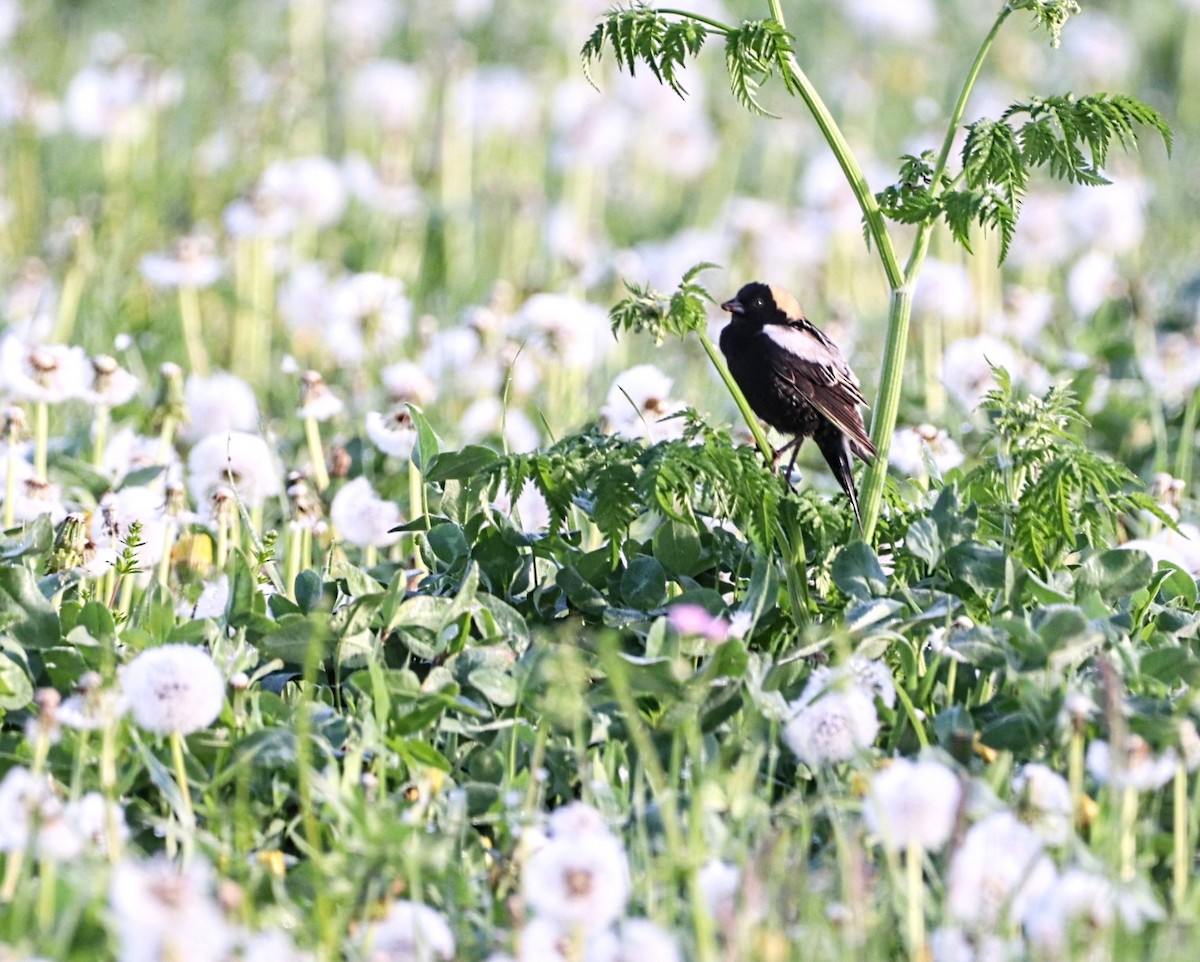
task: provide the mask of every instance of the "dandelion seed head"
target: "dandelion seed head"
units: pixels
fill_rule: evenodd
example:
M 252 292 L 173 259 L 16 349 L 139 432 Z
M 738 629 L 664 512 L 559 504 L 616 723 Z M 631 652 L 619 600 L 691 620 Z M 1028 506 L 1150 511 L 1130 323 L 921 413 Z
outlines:
M 189 734 L 209 726 L 219 715 L 225 700 L 225 681 L 211 656 L 203 649 L 189 645 L 170 644 L 144 650 L 119 671 L 120 684 L 134 720 L 142 729 L 158 734 Z

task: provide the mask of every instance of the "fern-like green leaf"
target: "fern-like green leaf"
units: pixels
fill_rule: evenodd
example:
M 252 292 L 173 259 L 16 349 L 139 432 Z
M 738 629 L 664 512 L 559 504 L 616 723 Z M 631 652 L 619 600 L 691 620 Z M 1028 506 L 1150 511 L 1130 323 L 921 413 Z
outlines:
M 596 26 L 580 51 L 585 77 L 595 86 L 592 69 L 607 49 L 611 49 L 619 67 L 634 76 L 639 63 L 645 65 L 660 83 L 665 83 L 681 97 L 687 94 L 680 80 L 680 74 L 688 59 L 697 56 L 709 34 L 702 23 L 688 18 L 673 20 L 646 4 L 639 2 L 629 7 L 611 10 Z
M 794 80 L 785 60 L 792 53 L 791 36 L 774 20 L 744 21 L 737 29 L 726 34 L 725 58 L 731 89 L 737 101 L 754 114 L 778 119 L 775 115 L 762 106 L 758 99 L 759 86 L 778 71 L 788 92 L 795 93 Z
M 610 319 L 614 333 L 621 331 L 647 331 L 659 344 L 668 335 L 683 336 L 690 332 L 704 329 L 707 319 L 707 304 L 713 300 L 709 292 L 694 280 L 702 271 L 716 266 L 706 261 L 692 267 L 684 276 L 677 290 L 669 297 L 651 289 L 626 281 L 629 296 L 617 303 L 610 311 Z

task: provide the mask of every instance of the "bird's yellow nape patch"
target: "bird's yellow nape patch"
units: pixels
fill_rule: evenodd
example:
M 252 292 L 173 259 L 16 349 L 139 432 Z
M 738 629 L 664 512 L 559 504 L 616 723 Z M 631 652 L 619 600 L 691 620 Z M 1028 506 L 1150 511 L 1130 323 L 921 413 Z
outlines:
M 787 289 L 774 285 L 768 285 L 776 307 L 788 317 L 797 320 L 803 319 L 804 314 L 796 298 Z

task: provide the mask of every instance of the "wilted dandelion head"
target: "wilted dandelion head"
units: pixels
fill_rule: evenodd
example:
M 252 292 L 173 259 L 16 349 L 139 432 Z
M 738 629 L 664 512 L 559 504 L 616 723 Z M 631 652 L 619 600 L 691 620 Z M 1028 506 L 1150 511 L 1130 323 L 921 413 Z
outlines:
M 119 671 L 120 683 L 134 720 L 140 727 L 157 734 L 188 734 L 207 727 L 217 718 L 224 704 L 225 680 L 208 652 L 198 647 L 178 644 L 169 644 L 143 651 Z

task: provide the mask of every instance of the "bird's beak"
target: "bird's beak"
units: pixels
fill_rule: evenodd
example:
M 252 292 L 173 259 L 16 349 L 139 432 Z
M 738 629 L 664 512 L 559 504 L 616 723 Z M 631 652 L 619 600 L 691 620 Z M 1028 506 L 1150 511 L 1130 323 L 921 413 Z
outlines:
M 732 314 L 744 314 L 745 310 L 740 301 L 735 298 L 727 301 L 721 304 L 721 309 Z

